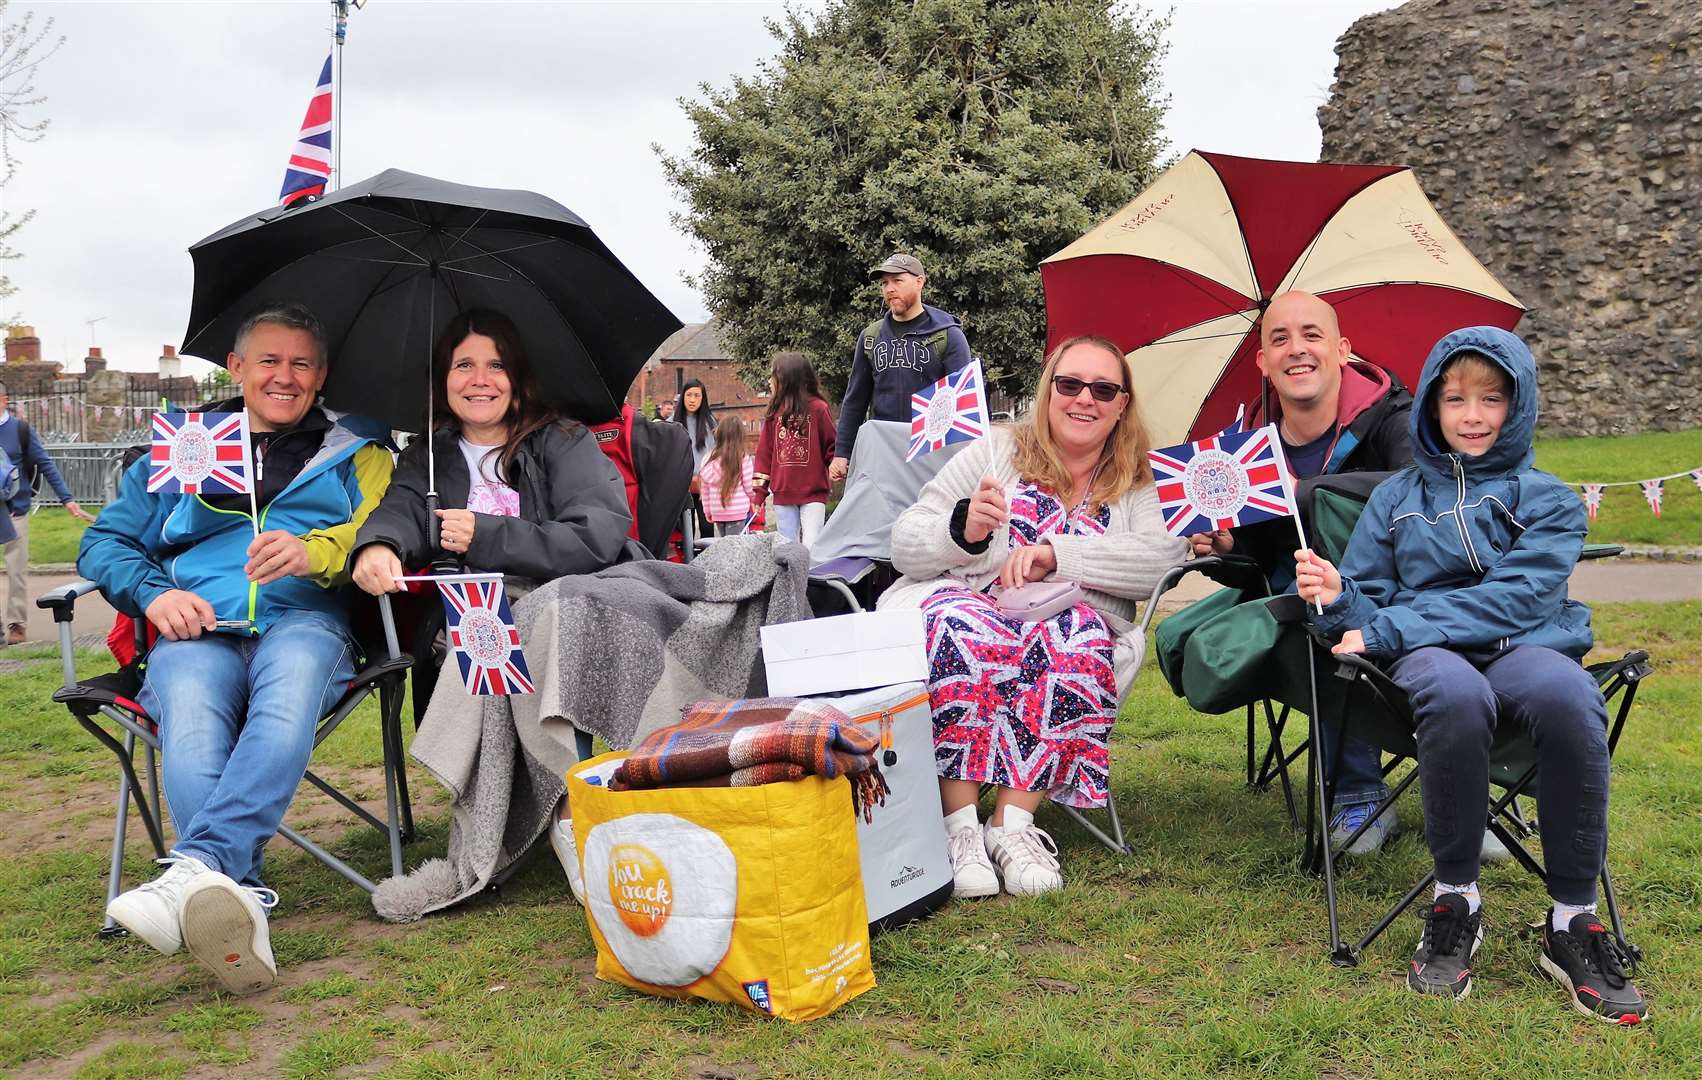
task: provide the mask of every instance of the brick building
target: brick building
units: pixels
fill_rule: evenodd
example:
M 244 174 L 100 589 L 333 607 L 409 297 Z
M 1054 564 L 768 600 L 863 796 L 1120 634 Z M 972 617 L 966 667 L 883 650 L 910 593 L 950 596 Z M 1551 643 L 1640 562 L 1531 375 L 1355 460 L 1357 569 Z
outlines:
M 643 408 L 647 401 L 657 408 L 665 401 L 674 401 L 687 381 L 697 379 L 707 387 L 710 405 L 719 413 L 732 413 L 759 424 L 768 404 L 767 387 L 753 388 L 740 381 L 737 361 L 728 353 L 717 334 L 717 322 L 712 321 L 687 325 L 666 339 L 652 355 L 628 392 L 626 401 L 636 409 Z

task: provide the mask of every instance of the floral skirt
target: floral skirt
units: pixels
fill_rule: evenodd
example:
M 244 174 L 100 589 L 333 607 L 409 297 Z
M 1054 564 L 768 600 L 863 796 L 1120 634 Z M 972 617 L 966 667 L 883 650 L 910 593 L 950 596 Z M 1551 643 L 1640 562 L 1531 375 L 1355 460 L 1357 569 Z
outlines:
M 990 596 L 963 588 L 948 588 L 934 593 L 922 604 L 930 669 L 928 682 L 938 774 L 942 777 L 1045 793 L 1054 802 L 1071 807 L 1097 807 L 1105 805 L 1109 769 L 1108 739 L 1117 708 L 1112 633 L 1099 615 L 1085 603 L 1047 619 L 1024 623 L 1001 614 Z

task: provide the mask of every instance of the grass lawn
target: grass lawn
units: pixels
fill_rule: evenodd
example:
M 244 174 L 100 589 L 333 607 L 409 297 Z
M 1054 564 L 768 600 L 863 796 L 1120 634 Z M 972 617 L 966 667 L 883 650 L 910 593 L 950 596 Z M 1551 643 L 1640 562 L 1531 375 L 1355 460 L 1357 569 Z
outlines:
M 1702 427 L 1693 430 L 1612 437 L 1537 440 L 1535 448 L 1537 466 L 1570 483 L 1637 481 L 1702 468 Z M 1597 519 L 1591 523 L 1589 541 L 1594 542 L 1692 547 L 1702 545 L 1702 491 L 1688 476 L 1679 476 L 1664 485 L 1662 515 L 1656 519 L 1637 485 L 1606 488 Z
M 29 520 L 30 563 L 34 565 L 74 563 L 85 523 L 69 514 L 56 504 L 42 507 L 34 512 Z M 100 507 L 90 505 L 87 509 L 90 514 L 98 514 Z
M 270 850 L 268 875 L 283 897 L 272 935 L 282 971 L 276 988 L 248 999 L 225 997 L 189 959 L 159 956 L 137 941 L 97 941 L 113 773 L 106 754 L 46 698 L 58 679 L 47 657 L 0 678 L 0 810 L 11 823 L 0 842 L 0 1072 L 94 1077 L 377 1074 L 396 1077 L 642 1075 L 710 1078 L 852 1076 L 1472 1077 L 1695 1076 L 1702 1051 L 1702 603 L 1601 605 L 1596 612 L 1602 654 L 1646 646 L 1656 658 L 1616 761 L 1612 818 L 1614 872 L 1632 935 L 1649 957 L 1639 979 L 1654 1012 L 1644 1028 L 1619 1030 L 1579 1018 L 1535 968 L 1536 942 L 1520 928 L 1544 910 L 1542 890 L 1514 868 L 1486 868 L 1487 932 L 1475 995 L 1460 1003 L 1411 996 L 1400 975 L 1420 930 L 1417 918 L 1402 918 L 1353 971 L 1328 964 L 1321 884 L 1298 870 L 1279 795 L 1242 787 L 1242 717 L 1195 715 L 1147 670 L 1117 729 L 1113 783 L 1135 854 L 1116 858 L 1048 808 L 1040 816 L 1061 844 L 1068 886 L 1050 897 L 954 904 L 929 921 L 873 941 L 878 987 L 825 1020 L 795 1027 L 721 1006 L 657 1000 L 593 979 L 590 936 L 552 860 L 544 856 L 497 898 L 407 927 L 380 924 L 358 892 L 281 841 Z M 1381 858 L 1349 868 L 1341 882 L 1345 925 L 1362 928 L 1427 865 L 1411 799 L 1403 834 Z M 326 745 L 316 763 L 380 799 L 376 725 L 367 715 Z M 447 811 L 432 780 L 412 772 L 425 837 L 408 852 L 410 864 L 444 850 Z M 321 828 L 316 833 L 371 872 L 384 865 L 377 834 Z M 128 873 L 144 873 L 143 842 L 131 843 Z

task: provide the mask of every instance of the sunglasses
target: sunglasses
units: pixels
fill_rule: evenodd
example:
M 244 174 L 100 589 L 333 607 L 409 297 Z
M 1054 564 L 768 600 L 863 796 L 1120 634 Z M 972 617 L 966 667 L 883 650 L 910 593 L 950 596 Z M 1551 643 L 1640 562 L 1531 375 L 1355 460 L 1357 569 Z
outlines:
M 1068 399 L 1076 398 L 1084 388 L 1089 389 L 1094 400 L 1101 402 L 1111 402 L 1121 394 L 1128 392 L 1126 388 L 1108 380 L 1097 380 L 1090 382 L 1068 375 L 1053 375 L 1051 381 L 1055 392 Z

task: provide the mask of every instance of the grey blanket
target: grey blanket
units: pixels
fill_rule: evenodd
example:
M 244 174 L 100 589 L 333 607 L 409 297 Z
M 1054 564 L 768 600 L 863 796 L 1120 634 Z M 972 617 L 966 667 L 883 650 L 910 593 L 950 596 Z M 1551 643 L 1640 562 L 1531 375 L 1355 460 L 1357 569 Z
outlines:
M 379 883 L 373 908 L 386 920 L 405 922 L 456 904 L 480 891 L 544 832 L 565 789 L 564 773 L 577 759 L 575 733 L 584 730 L 623 750 L 656 728 L 675 722 L 686 704 L 699 699 L 763 696 L 767 685 L 759 658 L 760 626 L 811 617 L 805 592 L 809 551 L 770 533 L 720 539 L 690 565 L 649 560 L 618 565 L 597 574 L 556 579 L 518 601 L 513 609 L 536 694 L 507 697 L 472 697 L 450 672 L 440 679 L 409 755 L 448 788 L 454 800 L 446 860 L 430 860 L 411 873 Z

